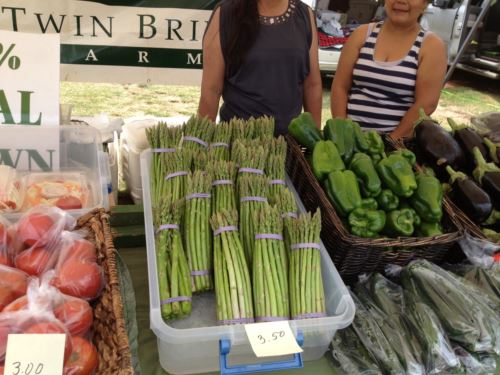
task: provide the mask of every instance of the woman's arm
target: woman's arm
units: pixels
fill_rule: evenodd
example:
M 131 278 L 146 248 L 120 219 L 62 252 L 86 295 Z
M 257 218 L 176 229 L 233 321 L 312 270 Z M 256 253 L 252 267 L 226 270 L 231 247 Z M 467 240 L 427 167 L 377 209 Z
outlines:
M 303 91 L 304 89 L 304 111 L 310 112 L 315 121 L 318 128 L 321 128 L 322 91 L 322 86 L 318 56 L 318 40 L 316 26 L 315 17 L 311 9 L 308 8 L 311 21 L 312 34 L 312 38 L 309 55 L 310 63 L 310 71 L 304 82 Z
M 344 46 L 341 54 L 331 89 L 331 111 L 332 117 L 336 117 L 347 118 L 347 106 L 348 96 L 352 83 L 352 77 L 354 66 L 358 58 L 360 50 L 365 42 L 368 24 L 360 26 L 353 32 Z
M 433 113 L 437 107 L 446 72 L 447 64 L 447 58 L 445 46 L 442 40 L 431 33 L 424 41 L 419 56 L 419 66 L 417 71 L 417 75 L 415 91 L 415 102 L 409 109 L 396 129 L 389 135 L 395 139 L 406 137 L 411 137 L 413 133 L 413 126 L 419 117 L 419 109 L 423 108 L 426 114 L 429 115 Z
M 201 93 L 198 110 L 198 115 L 202 117 L 208 116 L 213 122 L 216 119 L 219 106 L 219 101 L 222 93 L 225 67 L 225 64 L 222 52 L 219 29 L 220 23 L 220 6 L 214 12 L 203 39 L 203 68 L 201 88 Z

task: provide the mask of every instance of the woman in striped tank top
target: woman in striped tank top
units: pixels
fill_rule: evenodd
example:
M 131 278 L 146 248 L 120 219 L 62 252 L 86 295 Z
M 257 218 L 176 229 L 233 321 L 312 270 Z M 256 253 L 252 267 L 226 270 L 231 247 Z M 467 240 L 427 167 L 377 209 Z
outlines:
M 418 112 L 422 107 L 429 116 L 436 109 L 446 70 L 447 60 L 444 43 L 436 36 L 421 29 L 418 21 L 427 6 L 427 0 L 385 0 L 386 21 L 380 23 L 363 25 L 355 30 L 344 47 L 339 62 L 338 68 L 331 88 L 331 112 L 334 117 L 348 117 L 358 122 L 365 129 L 372 129 L 389 134 L 393 139 L 412 136 L 413 124 L 419 117 Z

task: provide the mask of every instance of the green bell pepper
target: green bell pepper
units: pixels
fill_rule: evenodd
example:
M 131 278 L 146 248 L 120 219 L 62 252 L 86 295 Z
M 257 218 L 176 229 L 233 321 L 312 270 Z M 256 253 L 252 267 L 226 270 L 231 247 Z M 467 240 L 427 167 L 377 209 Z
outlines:
M 315 144 L 314 149 L 312 154 L 311 163 L 313 172 L 317 179 L 321 181 L 325 179 L 330 172 L 337 170 L 344 170 L 345 166 L 335 145 L 332 141 L 329 140 L 325 141 L 319 141 Z
M 366 141 L 367 139 L 368 147 L 368 153 L 371 155 L 375 155 L 379 154 L 380 155 L 384 153 L 385 148 L 383 140 L 379 133 L 374 130 L 364 132 Z
M 392 237 L 396 237 L 403 236 L 407 237 L 412 235 L 414 231 L 414 216 L 410 209 L 402 209 L 400 210 L 394 210 L 388 213 L 387 212 L 386 223 L 384 229 L 384 233 Z
M 416 164 L 416 157 L 414 153 L 410 150 L 406 149 L 401 149 L 403 150 L 399 150 L 391 152 L 391 154 L 395 154 L 403 156 L 410 164 L 413 168 Z
M 410 197 L 417 188 L 417 184 L 414 173 L 410 164 L 402 155 L 392 154 L 386 158 L 381 160 L 377 165 L 377 170 L 382 180 L 385 184 L 388 187 L 397 195 L 401 197 Z
M 352 121 L 353 130 L 354 130 L 355 145 L 354 147 L 356 152 L 367 152 L 369 148 L 368 142 L 365 136 L 365 134 L 358 123 L 354 121 Z
M 343 171 L 334 171 L 330 173 L 325 181 L 325 185 L 326 191 L 337 213 L 342 217 L 347 217 L 352 210 L 361 206 L 361 196 L 358 183 L 355 174 L 349 170 Z
M 384 211 L 380 210 L 369 210 L 362 208 L 355 208 L 349 215 L 348 219 L 350 226 L 351 233 L 357 236 L 366 238 L 370 238 L 377 237 L 378 233 L 384 228 L 386 219 L 386 215 Z
M 376 166 L 382 159 L 386 158 L 385 152 L 381 154 L 370 154 L 370 156 L 373 162 L 374 166 Z
M 412 213 L 413 219 L 413 221 L 414 227 L 418 227 L 421 223 L 422 221 L 420 217 L 416 211 L 412 208 L 406 208 Z
M 373 198 L 364 198 L 366 199 L 362 199 L 360 207 L 366 210 L 376 210 L 378 209 L 378 205 L 377 201 Z
M 378 205 L 380 208 L 387 212 L 390 211 L 397 209 L 399 205 L 399 197 L 393 193 L 390 189 L 383 189 L 379 195 L 376 198 Z
M 311 114 L 307 112 L 305 112 L 292 119 L 288 127 L 288 131 L 295 139 L 298 143 L 310 151 L 314 150 L 314 146 L 322 137 L 320 131 L 317 127 L 315 122 Z
M 410 203 L 424 221 L 431 222 L 440 222 L 442 218 L 443 187 L 439 180 L 435 177 L 424 172 L 418 172 L 416 178 L 417 186 L 416 190 L 410 199 Z
M 362 153 L 355 153 L 350 164 L 349 169 L 353 171 L 357 177 L 360 185 L 361 191 L 365 197 L 372 197 L 376 196 L 380 193 L 382 188 L 382 184 L 380 179 L 374 166 L 373 162 L 370 157 L 366 154 Z
M 422 221 L 420 225 L 418 227 L 416 231 L 417 236 L 424 237 L 430 237 L 437 236 L 443 234 L 443 232 L 441 224 L 436 222 L 431 223 L 429 222 Z
M 339 118 L 328 119 L 323 130 L 325 140 L 328 139 L 335 143 L 340 154 L 345 163 L 349 162 L 354 152 L 355 138 L 353 125 L 351 120 Z

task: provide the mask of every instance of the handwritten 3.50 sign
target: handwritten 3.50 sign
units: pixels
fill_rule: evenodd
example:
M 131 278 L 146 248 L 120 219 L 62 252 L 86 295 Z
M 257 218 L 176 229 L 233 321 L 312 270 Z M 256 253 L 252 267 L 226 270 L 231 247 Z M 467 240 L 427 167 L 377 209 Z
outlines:
M 20 66 L 21 65 L 21 61 L 19 57 L 15 55 L 12 54 L 13 50 L 14 50 L 15 44 L 11 44 L 4 50 L 4 46 L 1 42 L 0 45 L 0 66 L 1 68 L 6 60 L 9 68 L 13 70 L 17 70 Z
M 245 326 L 245 330 L 250 343 L 254 352 L 257 357 L 264 357 L 285 355 L 302 352 L 302 350 L 298 344 L 288 321 L 279 321 L 275 322 L 271 322 L 247 324 Z
M 286 331 L 283 330 L 279 331 L 273 332 L 268 335 L 258 335 L 257 337 L 260 342 L 260 344 L 265 344 L 272 341 L 275 341 L 281 338 L 285 337 L 285 332 Z

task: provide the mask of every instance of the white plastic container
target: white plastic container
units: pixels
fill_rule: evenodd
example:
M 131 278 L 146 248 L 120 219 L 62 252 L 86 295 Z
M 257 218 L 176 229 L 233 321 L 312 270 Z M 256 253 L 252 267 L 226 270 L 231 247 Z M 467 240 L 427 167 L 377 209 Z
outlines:
M 103 149 L 100 135 L 98 131 L 90 126 L 78 125 L 66 125 L 60 127 L 60 171 L 49 172 L 46 176 L 50 177 L 50 174 L 59 175 L 63 172 L 76 172 L 82 176 L 82 180 L 85 180 L 88 191 L 88 200 L 84 208 L 68 210 L 71 215 L 75 217 L 79 217 L 95 208 L 100 207 L 109 208 L 109 204 L 107 192 L 106 165 L 103 164 Z M 17 221 L 22 214 L 20 211 L 13 213 L 7 213 L 3 215 L 8 219 L 12 221 Z M 29 171 L 18 171 L 22 173 L 25 172 L 29 179 Z
M 257 359 L 251 348 L 243 325 L 217 326 L 215 307 L 215 297 L 212 292 L 193 296 L 192 313 L 190 317 L 167 324 L 161 317 L 155 251 L 155 244 L 150 191 L 150 176 L 151 150 L 146 150 L 141 155 L 141 166 L 143 190 L 147 254 L 150 297 L 150 327 L 157 337 L 160 363 L 164 370 L 172 374 L 193 374 L 220 370 L 219 363 L 221 340 L 230 340 L 231 348 L 228 358 L 231 365 L 254 364 L 249 367 L 257 369 L 259 364 L 267 360 Z M 355 313 L 355 307 L 349 293 L 326 250 L 322 244 L 321 250 L 322 272 L 326 301 L 327 317 L 313 319 L 291 320 L 290 325 L 295 334 L 300 334 L 304 336 L 302 359 L 306 361 L 319 359 L 324 355 L 337 330 L 344 328 L 351 324 Z M 287 185 L 296 196 L 300 212 L 305 210 L 289 179 Z M 284 357 L 272 357 L 266 361 L 273 361 Z

